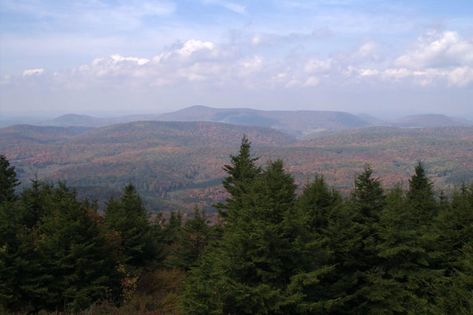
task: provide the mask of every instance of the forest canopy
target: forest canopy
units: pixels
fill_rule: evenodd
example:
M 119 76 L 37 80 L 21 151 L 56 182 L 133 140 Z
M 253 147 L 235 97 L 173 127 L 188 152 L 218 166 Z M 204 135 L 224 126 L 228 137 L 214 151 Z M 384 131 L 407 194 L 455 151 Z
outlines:
M 350 194 L 342 194 L 327 183 L 322 175 L 317 176 L 297 193 L 297 186 L 281 160 L 269 161 L 262 167 L 252 154 L 250 141 L 244 136 L 240 149 L 224 167 L 226 174 L 223 185 L 228 194 L 226 200 L 218 205 L 219 219 L 211 224 L 208 216 L 197 208 L 189 215 L 176 212 L 167 216 L 148 212 L 133 184 L 126 185 L 119 197 L 110 199 L 102 210 L 96 202 L 78 197 L 74 189 L 63 183 L 54 184 L 33 180 L 29 186 L 19 191 L 15 169 L 4 156 L 0 156 L 0 312 L 11 313 L 62 312 L 68 313 L 113 314 L 473 314 L 473 185 L 464 184 L 448 194 L 436 190 L 421 162 L 416 165 L 407 187 L 386 188 L 368 165 L 356 177 Z

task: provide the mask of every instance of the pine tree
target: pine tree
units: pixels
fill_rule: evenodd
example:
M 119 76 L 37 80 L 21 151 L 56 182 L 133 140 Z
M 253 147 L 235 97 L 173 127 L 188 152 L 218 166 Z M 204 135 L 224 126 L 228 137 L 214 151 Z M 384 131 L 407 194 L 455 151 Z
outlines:
M 20 203 L 22 222 L 26 227 L 31 229 L 35 227 L 39 224 L 42 217 L 47 214 L 48 210 L 46 206 L 50 201 L 47 200 L 52 196 L 53 188 L 50 184 L 42 183 L 37 179 L 33 179 L 30 187 L 25 189 L 21 192 L 19 200 L 20 200 Z
M 9 162 L 4 155 L 0 155 L 0 203 L 8 201 L 12 201 L 16 199 L 15 190 L 19 183 L 16 174 L 15 167 L 11 166 Z
M 37 233 L 23 225 L 24 219 L 19 205 L 16 201 L 15 188 L 19 183 L 16 177 L 16 173 L 14 169 L 9 163 L 4 156 L 0 156 L 0 303 L 6 309 L 13 312 L 32 311 L 36 310 L 35 305 L 39 298 L 39 293 L 42 289 L 38 285 L 38 280 L 40 269 L 34 242 L 37 237 Z
M 373 296 L 371 276 L 373 270 L 379 263 L 377 248 L 379 241 L 377 228 L 381 213 L 386 203 L 386 198 L 380 181 L 373 177 L 373 171 L 368 165 L 355 179 L 355 186 L 350 199 L 344 204 L 335 208 L 331 216 L 328 231 L 328 246 L 331 252 L 331 264 L 327 264 L 326 268 L 331 272 L 325 275 L 321 285 L 325 286 L 325 290 L 319 304 L 328 313 L 345 314 L 353 312 L 362 314 L 367 313 L 372 308 L 376 307 L 376 297 Z
M 329 214 L 334 207 L 341 202 L 341 197 L 335 190 L 330 188 L 326 183 L 323 176 L 316 176 L 315 180 L 311 183 L 305 186 L 303 192 L 297 201 L 297 206 L 302 215 L 306 217 L 307 223 L 311 230 L 320 232 L 322 230 L 328 227 Z
M 418 163 L 409 182 L 409 189 L 405 195 L 400 188 L 394 189 L 388 196 L 388 203 L 382 215 L 379 230 L 381 241 L 378 247 L 381 263 L 378 270 L 372 276 L 372 280 L 376 285 L 376 292 L 389 292 L 380 299 L 387 308 L 403 313 L 412 312 L 433 314 L 441 312 L 434 299 L 437 283 L 443 283 L 442 273 L 438 265 L 438 251 L 437 236 L 433 230 L 432 220 L 436 206 L 431 182 L 426 176 L 422 164 Z
M 411 211 L 415 212 L 415 216 L 421 225 L 424 224 L 429 224 L 433 217 L 436 213 L 437 209 L 435 198 L 432 187 L 432 183 L 426 175 L 425 169 L 422 163 L 419 161 L 415 168 L 415 172 L 409 181 L 409 189 L 407 195 Z
M 130 271 L 135 271 L 145 266 L 158 255 L 156 241 L 153 237 L 151 225 L 148 218 L 148 214 L 138 193 L 133 185 L 129 184 L 124 187 L 122 196 L 119 200 L 111 199 L 107 205 L 104 218 L 105 224 L 109 230 L 118 233 L 121 240 L 122 256 L 122 263 L 130 268 Z
M 94 213 L 84 207 L 76 198 L 75 192 L 67 188 L 64 184 L 60 184 L 54 191 L 53 202 L 49 205 L 51 213 L 44 218 L 39 228 L 40 237 L 38 241 L 38 251 L 40 255 L 44 276 L 40 283 L 44 289 L 42 296 L 42 308 L 49 310 L 66 311 L 76 312 L 87 307 L 96 301 L 104 299 L 118 300 L 120 296 L 120 283 L 121 277 L 117 270 L 117 263 L 111 259 L 106 241 L 97 224 Z
M 468 187 L 464 185 L 461 189 L 454 192 L 450 203 L 443 203 L 438 216 L 435 220 L 435 229 L 437 233 L 436 246 L 440 255 L 440 261 L 437 262 L 437 267 L 443 271 L 443 278 L 438 278 L 439 282 L 436 286 L 441 288 L 441 292 L 436 292 L 437 301 L 441 306 L 443 313 L 469 314 L 473 313 L 473 186 Z
M 193 216 L 187 220 L 180 230 L 177 236 L 171 253 L 167 260 L 167 265 L 170 266 L 179 268 L 188 271 L 191 267 L 195 266 L 199 258 L 202 254 L 212 236 L 212 230 L 204 213 L 196 207 L 193 212 Z
M 40 285 L 40 281 L 45 276 L 35 244 L 39 236 L 36 230 L 32 230 L 25 227 L 22 222 L 19 210 L 16 204 L 11 203 L 4 203 L 0 205 L 0 304 L 6 309 L 12 312 L 27 312 L 39 310 L 38 305 L 42 300 L 42 294 L 46 288 Z
M 261 171 L 261 168 L 255 165 L 259 158 L 251 156 L 251 143 L 246 136 L 243 136 L 238 155 L 230 155 L 231 163 L 224 166 L 224 170 L 228 175 L 223 181 L 223 187 L 225 188 L 229 195 L 225 202 L 216 205 L 221 216 L 226 217 L 230 211 L 230 215 L 235 215 L 233 212 L 241 206 L 241 198 L 245 195 L 248 190 L 248 188 Z
M 296 302 L 296 314 L 310 314 L 327 313 L 329 309 L 328 305 L 331 298 L 326 282 L 333 282 L 334 260 L 333 253 L 330 247 L 330 239 L 329 226 L 332 224 L 333 214 L 337 208 L 343 205 L 342 197 L 333 189 L 328 186 L 322 176 L 317 176 L 313 182 L 305 186 L 304 190 L 297 200 L 297 208 L 298 212 L 296 216 L 301 219 L 298 232 L 299 236 L 298 244 L 303 250 L 306 261 L 301 263 L 302 271 L 293 277 L 289 286 L 289 289 Z
M 296 233 L 297 229 L 294 222 L 295 185 L 291 176 L 285 172 L 281 161 L 276 161 L 269 164 L 265 171 L 247 188 L 245 194 L 240 195 L 241 201 L 237 216 L 228 216 L 222 239 L 205 254 L 199 267 L 191 271 L 184 294 L 183 305 L 185 314 L 291 314 L 295 308 L 295 300 L 288 287 L 292 277 L 299 272 L 302 253 L 298 245 L 296 246 L 297 237 Z

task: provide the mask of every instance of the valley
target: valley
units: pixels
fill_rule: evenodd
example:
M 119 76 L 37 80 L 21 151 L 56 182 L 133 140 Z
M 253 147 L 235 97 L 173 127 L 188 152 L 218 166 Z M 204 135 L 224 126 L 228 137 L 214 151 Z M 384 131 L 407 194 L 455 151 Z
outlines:
M 102 204 L 112 196 L 117 195 L 122 187 L 128 183 L 133 183 L 144 198 L 150 210 L 157 211 L 179 210 L 188 211 L 196 204 L 212 212 L 212 204 L 225 198 L 225 194 L 220 184 L 224 174 L 221 165 L 228 163 L 230 154 L 234 153 L 243 135 L 248 135 L 262 164 L 269 160 L 282 159 L 286 162 L 286 167 L 295 177 L 298 184 L 304 184 L 317 174 L 323 174 L 329 182 L 342 191 L 349 191 L 352 187 L 354 177 L 368 162 L 389 187 L 400 182 L 405 185 L 416 161 L 420 160 L 424 162 L 431 177 L 438 187 L 448 190 L 456 185 L 473 180 L 473 151 L 473 126 L 434 126 L 423 128 L 404 128 L 388 126 L 370 126 L 367 122 L 361 126 L 327 127 L 309 116 L 307 123 L 297 136 L 294 132 L 260 126 L 234 124 L 210 121 L 215 113 L 199 116 L 178 114 L 165 118 L 177 121 L 141 121 L 113 124 L 101 127 L 83 126 L 44 126 L 16 125 L 0 129 L 0 152 L 8 157 L 17 170 L 20 180 L 24 183 L 35 177 L 50 181 L 64 181 L 78 189 L 79 194 L 99 200 Z M 319 118 L 336 126 L 328 117 L 334 117 L 327 115 Z M 309 132 L 320 127 L 327 131 Z M 198 118 L 207 121 L 191 121 Z

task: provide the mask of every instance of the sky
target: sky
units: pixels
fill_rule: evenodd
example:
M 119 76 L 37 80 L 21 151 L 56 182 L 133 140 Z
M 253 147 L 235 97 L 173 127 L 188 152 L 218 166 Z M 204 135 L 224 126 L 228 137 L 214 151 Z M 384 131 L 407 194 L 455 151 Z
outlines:
M 473 118 L 473 0 L 389 0 L 263 0 L 253 1 L 223 0 L 42 0 L 0 0 L 0 114 L 71 113 L 125 113 L 166 112 L 194 105 L 221 107 L 248 107 L 260 109 L 294 109 L 335 110 L 383 115 L 423 113 L 440 113 Z

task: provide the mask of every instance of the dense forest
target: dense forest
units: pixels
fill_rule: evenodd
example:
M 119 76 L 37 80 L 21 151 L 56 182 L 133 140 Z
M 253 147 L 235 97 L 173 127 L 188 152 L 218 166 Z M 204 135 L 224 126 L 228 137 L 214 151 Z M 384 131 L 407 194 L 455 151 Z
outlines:
M 148 212 L 134 186 L 130 184 L 124 187 L 121 196 L 109 200 L 102 210 L 95 201 L 79 199 L 74 190 L 63 183 L 53 184 L 34 180 L 20 192 L 15 169 L 4 156 L 0 157 L 0 313 L 159 314 L 473 314 L 473 185 L 465 184 L 450 193 L 437 191 L 419 162 L 406 187 L 399 185 L 386 189 L 368 165 L 355 179 L 351 193 L 343 194 L 328 185 L 323 176 L 317 176 L 297 194 L 297 186 L 280 159 L 261 166 L 251 152 L 250 142 L 244 137 L 239 151 L 224 168 L 226 175 L 223 184 L 228 198 L 214 206 L 219 210 L 218 220 L 213 222 L 197 207 L 191 215 L 173 213 L 168 216 Z

